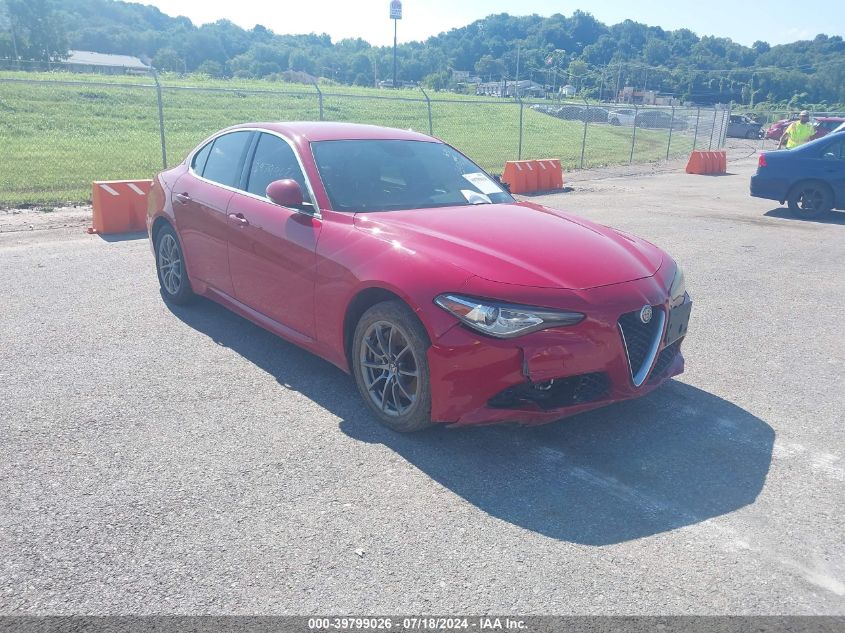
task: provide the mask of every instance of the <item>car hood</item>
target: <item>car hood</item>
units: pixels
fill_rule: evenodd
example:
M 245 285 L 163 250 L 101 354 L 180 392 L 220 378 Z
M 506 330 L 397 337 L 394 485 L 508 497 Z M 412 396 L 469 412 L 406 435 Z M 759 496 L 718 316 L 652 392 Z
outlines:
M 660 249 L 643 240 L 562 212 L 535 204 L 523 203 L 477 205 L 357 214 L 354 220 L 356 228 L 421 256 L 434 257 L 487 280 L 516 285 L 568 289 L 584 289 L 630 281 L 654 275 L 662 263 L 663 254 Z

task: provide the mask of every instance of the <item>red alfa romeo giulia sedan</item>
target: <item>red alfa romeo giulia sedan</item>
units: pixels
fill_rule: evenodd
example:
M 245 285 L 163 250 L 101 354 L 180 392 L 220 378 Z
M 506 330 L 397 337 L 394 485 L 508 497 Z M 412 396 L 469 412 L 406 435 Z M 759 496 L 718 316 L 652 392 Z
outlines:
M 353 124 L 303 122 L 246 124 L 225 129 L 202 142 L 180 165 L 157 175 L 150 198 L 148 227 L 164 299 L 177 305 L 203 295 L 351 373 L 367 406 L 382 423 L 397 431 L 415 431 L 434 423 L 463 425 L 508 421 L 540 423 L 645 394 L 684 369 L 680 349 L 692 309 L 681 270 L 668 254 L 644 240 L 551 208 L 515 200 L 498 182 L 450 145 L 416 132 Z

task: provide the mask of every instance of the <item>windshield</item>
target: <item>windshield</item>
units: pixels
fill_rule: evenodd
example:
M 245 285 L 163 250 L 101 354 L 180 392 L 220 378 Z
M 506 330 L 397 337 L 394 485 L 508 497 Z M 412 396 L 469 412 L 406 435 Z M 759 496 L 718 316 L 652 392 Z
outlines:
M 312 150 L 319 173 L 334 210 L 352 212 L 366 212 L 512 202 L 513 198 L 498 184 L 467 158 L 447 145 L 433 142 L 398 140 L 339 140 L 312 142 Z

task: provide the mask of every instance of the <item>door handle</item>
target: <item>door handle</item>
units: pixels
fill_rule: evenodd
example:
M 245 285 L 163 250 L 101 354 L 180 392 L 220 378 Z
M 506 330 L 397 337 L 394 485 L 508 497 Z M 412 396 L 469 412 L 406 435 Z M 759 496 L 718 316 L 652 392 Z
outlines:
M 189 194 L 182 192 L 184 193 L 179 193 L 175 194 L 175 198 L 181 203 L 185 204 L 190 202 L 191 198 Z
M 228 216 L 231 222 L 239 226 L 245 226 L 249 225 L 249 221 L 244 217 L 242 213 L 238 213 L 234 214 L 229 214 Z

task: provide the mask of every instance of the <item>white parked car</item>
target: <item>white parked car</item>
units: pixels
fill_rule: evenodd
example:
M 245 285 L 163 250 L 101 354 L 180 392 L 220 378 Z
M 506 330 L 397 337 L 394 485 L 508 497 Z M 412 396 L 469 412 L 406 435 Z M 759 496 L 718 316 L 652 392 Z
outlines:
M 635 122 L 636 110 L 634 109 L 623 108 L 610 111 L 608 114 L 608 124 L 620 126 L 633 126 Z

